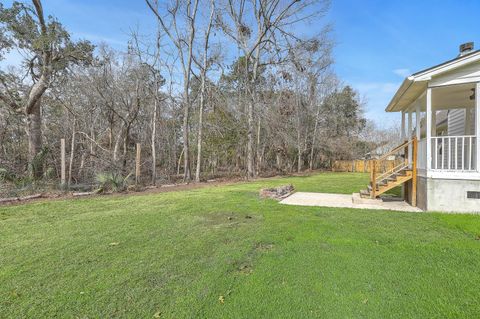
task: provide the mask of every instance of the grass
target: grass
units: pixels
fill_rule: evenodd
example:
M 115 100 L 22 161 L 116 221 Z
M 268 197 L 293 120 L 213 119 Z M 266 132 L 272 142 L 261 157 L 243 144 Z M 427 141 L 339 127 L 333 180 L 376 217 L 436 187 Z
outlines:
M 33 203 L 28 205 L 0 208 L 0 318 L 50 317 L 77 318 L 127 317 L 132 318 L 475 318 L 480 312 L 480 240 L 480 216 L 284 206 L 272 200 L 260 200 L 256 194 L 261 187 L 292 183 L 301 191 L 351 193 L 364 187 L 369 176 L 349 173 L 330 173 L 304 177 L 279 178 L 225 186 L 213 186 L 189 191 L 130 196 L 116 196 Z

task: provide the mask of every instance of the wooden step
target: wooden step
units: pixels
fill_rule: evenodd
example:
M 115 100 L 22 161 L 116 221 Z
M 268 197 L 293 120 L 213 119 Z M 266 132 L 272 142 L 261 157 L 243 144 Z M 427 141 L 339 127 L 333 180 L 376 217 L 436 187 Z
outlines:
M 413 178 L 413 173 L 411 169 L 404 169 L 386 177 L 382 180 L 376 183 L 375 188 L 376 186 L 375 195 L 376 197 L 398 186 L 399 186 Z M 361 191 L 361 196 L 367 197 L 372 195 L 373 186 L 371 184 L 367 186 L 367 190 Z
M 396 182 L 392 182 L 387 185 L 379 187 L 378 191 L 376 193 L 377 196 L 382 194 L 396 187 L 401 185 L 406 182 L 412 179 L 412 175 L 405 175 L 407 176 L 399 177 Z

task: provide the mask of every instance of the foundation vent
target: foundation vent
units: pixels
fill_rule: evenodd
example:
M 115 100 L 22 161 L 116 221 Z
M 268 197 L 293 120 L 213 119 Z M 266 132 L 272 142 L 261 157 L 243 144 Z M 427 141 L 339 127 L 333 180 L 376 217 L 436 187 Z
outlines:
M 467 191 L 467 198 L 472 199 L 480 199 L 480 191 Z

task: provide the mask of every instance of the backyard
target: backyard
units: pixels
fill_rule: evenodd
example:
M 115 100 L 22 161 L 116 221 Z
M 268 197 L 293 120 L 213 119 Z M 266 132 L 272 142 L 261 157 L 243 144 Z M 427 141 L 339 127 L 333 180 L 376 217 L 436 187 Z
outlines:
M 480 239 L 480 216 L 343 209 L 285 206 L 273 200 L 258 199 L 258 191 L 261 187 L 292 183 L 298 191 L 353 193 L 366 186 L 367 174 L 343 173 L 321 173 L 306 177 L 271 178 L 248 183 L 204 187 L 190 190 L 148 194 L 103 196 L 73 200 L 46 201 L 0 208 L 0 318 L 42 317 L 98 318 L 115 317 L 148 318 L 447 318 L 476 317 L 480 311 Z

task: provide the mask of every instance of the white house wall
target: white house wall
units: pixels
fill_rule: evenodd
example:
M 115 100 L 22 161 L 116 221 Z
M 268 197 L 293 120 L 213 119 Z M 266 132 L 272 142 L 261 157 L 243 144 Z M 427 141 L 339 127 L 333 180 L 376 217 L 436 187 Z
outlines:
M 465 135 L 466 127 L 465 113 L 465 109 L 453 109 L 455 110 L 450 110 L 448 113 L 448 135 L 451 136 L 460 136 Z

